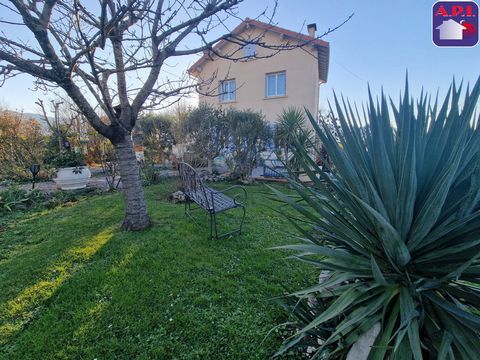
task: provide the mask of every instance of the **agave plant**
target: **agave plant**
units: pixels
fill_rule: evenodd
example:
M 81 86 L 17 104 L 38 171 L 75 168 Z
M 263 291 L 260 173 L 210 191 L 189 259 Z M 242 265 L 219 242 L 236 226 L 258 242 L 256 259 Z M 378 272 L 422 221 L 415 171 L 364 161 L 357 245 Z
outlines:
M 369 93 L 369 107 L 361 112 L 344 100 L 335 97 L 335 107 L 342 129 L 339 142 L 333 137 L 326 123 L 317 124 L 310 113 L 309 118 L 335 165 L 335 172 L 327 173 L 322 171 L 297 141 L 295 156 L 309 174 L 313 187 L 290 180 L 300 200 L 276 191 L 279 196 L 299 213 L 299 221 L 291 220 L 298 230 L 302 243 L 281 247 L 299 252 L 295 257 L 328 273 L 328 279 L 309 288 L 292 294 L 286 304 L 296 301 L 292 308 L 299 326 L 298 332 L 280 349 L 279 353 L 303 340 L 315 341 L 315 358 L 343 358 L 363 333 L 380 323 L 380 331 L 369 353 L 369 359 L 478 359 L 480 339 L 480 138 L 479 118 L 475 119 L 475 110 L 480 92 L 480 78 L 473 88 L 464 92 L 453 83 L 444 101 L 431 101 L 425 94 L 415 103 L 410 97 L 407 87 L 397 106 L 383 95 L 376 102 Z

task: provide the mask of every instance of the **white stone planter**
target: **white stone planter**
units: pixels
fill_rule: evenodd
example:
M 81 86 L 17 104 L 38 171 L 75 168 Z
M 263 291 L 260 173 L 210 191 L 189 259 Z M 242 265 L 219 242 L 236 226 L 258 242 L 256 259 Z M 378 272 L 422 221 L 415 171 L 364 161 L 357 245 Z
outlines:
M 56 184 L 57 188 L 64 190 L 74 190 L 81 189 L 85 188 L 89 180 L 91 173 L 87 166 L 81 166 L 79 167 L 75 167 L 61 168 L 57 170 L 57 177 L 53 179 Z

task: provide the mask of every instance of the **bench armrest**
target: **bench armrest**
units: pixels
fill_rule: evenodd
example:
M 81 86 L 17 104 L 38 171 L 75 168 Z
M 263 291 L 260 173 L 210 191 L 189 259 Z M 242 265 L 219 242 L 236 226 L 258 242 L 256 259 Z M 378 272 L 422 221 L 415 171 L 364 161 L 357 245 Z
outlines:
M 212 196 L 217 193 L 222 193 L 224 194 L 228 192 L 236 190 L 240 190 L 240 193 L 235 194 L 231 196 L 235 204 L 243 206 L 246 204 L 247 198 L 247 193 L 246 188 L 240 185 L 234 185 L 222 190 L 216 190 L 212 191 Z

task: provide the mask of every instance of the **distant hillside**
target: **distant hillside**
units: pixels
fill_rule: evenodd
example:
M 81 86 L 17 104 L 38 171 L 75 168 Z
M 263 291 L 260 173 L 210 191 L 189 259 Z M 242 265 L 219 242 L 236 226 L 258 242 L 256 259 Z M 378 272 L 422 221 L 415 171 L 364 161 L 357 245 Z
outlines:
M 44 132 L 48 131 L 48 126 L 43 119 L 43 115 L 36 113 L 22 113 L 14 111 L 9 111 L 11 112 L 24 117 L 22 118 L 29 119 L 33 119 L 37 121 L 38 121 L 42 128 Z
M 23 116 L 26 118 L 30 118 L 43 122 L 43 116 L 41 114 L 35 113 L 23 113 Z

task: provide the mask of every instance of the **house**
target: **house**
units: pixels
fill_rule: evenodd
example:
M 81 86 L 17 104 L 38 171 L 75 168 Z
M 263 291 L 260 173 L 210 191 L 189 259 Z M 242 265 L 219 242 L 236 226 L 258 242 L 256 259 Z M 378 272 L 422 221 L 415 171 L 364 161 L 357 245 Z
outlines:
M 444 22 L 439 26 L 435 28 L 440 31 L 440 37 L 439 35 L 440 40 L 462 40 L 463 38 L 463 31 L 467 29 L 466 27 L 452 19 L 450 19 Z
M 232 35 L 248 43 L 245 47 L 228 40 L 220 40 L 210 52 L 205 52 L 202 57 L 191 66 L 188 72 L 198 80 L 199 88 L 199 101 L 224 107 L 233 107 L 239 109 L 250 109 L 262 112 L 268 122 L 275 123 L 284 108 L 292 106 L 306 108 L 316 117 L 319 106 L 319 86 L 327 81 L 329 64 L 329 43 L 315 38 L 316 24 L 308 25 L 308 35 L 295 32 L 248 18 L 233 30 Z

